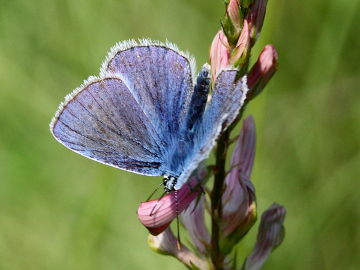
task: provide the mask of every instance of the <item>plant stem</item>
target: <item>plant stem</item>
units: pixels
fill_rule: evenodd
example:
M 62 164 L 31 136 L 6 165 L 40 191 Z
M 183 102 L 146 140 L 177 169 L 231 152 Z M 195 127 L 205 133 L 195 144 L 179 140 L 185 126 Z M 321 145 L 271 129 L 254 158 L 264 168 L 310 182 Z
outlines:
M 211 235 L 211 259 L 215 269 L 218 270 L 222 270 L 224 262 L 224 256 L 221 252 L 219 244 L 220 240 L 220 223 L 222 216 L 222 196 L 224 185 L 224 181 L 226 173 L 226 159 L 229 142 L 229 139 L 231 130 L 227 129 L 221 136 L 218 141 L 216 153 L 216 169 L 214 173 L 214 182 L 213 189 L 211 193 L 211 226 L 212 230 Z
M 223 133 L 219 139 L 217 144 L 216 155 L 216 162 L 214 176 L 214 182 L 213 189 L 210 194 L 211 202 L 211 259 L 215 269 L 218 270 L 222 270 L 224 265 L 224 258 L 225 258 L 220 249 L 219 242 L 220 244 L 220 223 L 222 216 L 222 195 L 224 187 L 224 183 L 226 174 L 226 160 L 228 148 L 230 144 L 230 136 L 231 132 L 240 120 L 242 117 L 247 103 L 246 101 L 244 105 L 241 109 L 238 116 L 232 124 Z

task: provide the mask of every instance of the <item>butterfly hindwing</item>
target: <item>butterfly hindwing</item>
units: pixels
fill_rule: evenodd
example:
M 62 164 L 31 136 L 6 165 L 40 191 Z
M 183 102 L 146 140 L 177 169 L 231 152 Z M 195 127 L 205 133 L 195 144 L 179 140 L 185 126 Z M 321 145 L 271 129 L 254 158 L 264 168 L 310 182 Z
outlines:
M 203 140 L 209 140 L 209 137 L 216 137 L 215 134 L 219 134 L 221 130 L 225 130 L 234 120 L 238 114 L 244 102 L 248 90 L 247 86 L 246 77 L 236 80 L 238 69 L 228 69 L 221 71 L 215 81 L 212 97 L 204 113 L 202 127 L 206 132 L 199 132 L 199 136 L 204 136 Z M 207 128 L 212 125 L 212 130 Z
M 193 171 L 197 168 L 200 163 L 208 157 L 215 144 L 217 139 L 221 132 L 227 128 L 235 119 L 243 105 L 248 90 L 245 76 L 241 80 L 236 80 L 237 69 L 228 69 L 221 72 L 216 79 L 213 89 L 211 99 L 206 108 L 201 122 L 195 131 L 194 136 L 194 148 L 191 156 L 190 154 L 185 162 L 184 160 L 184 169 L 178 180 L 175 189 L 179 189 L 187 180 Z
M 51 126 L 52 132 L 57 140 L 72 150 L 92 159 L 115 167 L 134 172 L 149 175 L 163 175 L 164 173 L 162 166 L 163 160 L 164 145 L 157 131 L 146 116 L 128 88 L 120 78 L 112 77 L 99 79 L 97 78 L 92 78 L 68 97 L 66 102 L 62 105 L 54 119 Z

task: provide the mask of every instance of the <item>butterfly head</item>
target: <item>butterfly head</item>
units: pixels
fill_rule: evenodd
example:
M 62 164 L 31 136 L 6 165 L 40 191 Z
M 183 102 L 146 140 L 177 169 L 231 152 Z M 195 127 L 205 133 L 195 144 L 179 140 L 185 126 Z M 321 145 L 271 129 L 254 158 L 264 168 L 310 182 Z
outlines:
M 164 191 L 167 193 L 169 193 L 175 190 L 175 186 L 177 183 L 177 177 L 176 177 L 169 175 L 165 175 L 163 179 Z

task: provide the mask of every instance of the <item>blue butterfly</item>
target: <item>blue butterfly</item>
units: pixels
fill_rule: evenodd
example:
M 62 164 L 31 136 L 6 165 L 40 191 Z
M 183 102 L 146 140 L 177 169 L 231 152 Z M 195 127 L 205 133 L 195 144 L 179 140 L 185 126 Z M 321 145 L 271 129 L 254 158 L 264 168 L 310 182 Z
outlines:
M 68 148 L 86 157 L 111 166 L 143 175 L 156 176 L 164 176 L 164 188 L 166 192 L 180 189 L 200 163 L 208 157 L 220 133 L 233 122 L 243 104 L 247 91 L 246 77 L 236 81 L 237 68 L 222 69 L 212 87 L 212 95 L 209 94 L 210 86 L 209 66 L 205 64 L 194 82 L 195 60 L 186 53 L 179 51 L 175 45 L 148 40 L 137 41 L 131 40 L 116 44 L 111 50 L 101 67 L 99 76 L 90 78 L 66 97 L 56 113 L 50 125 L 51 132 L 57 140 Z

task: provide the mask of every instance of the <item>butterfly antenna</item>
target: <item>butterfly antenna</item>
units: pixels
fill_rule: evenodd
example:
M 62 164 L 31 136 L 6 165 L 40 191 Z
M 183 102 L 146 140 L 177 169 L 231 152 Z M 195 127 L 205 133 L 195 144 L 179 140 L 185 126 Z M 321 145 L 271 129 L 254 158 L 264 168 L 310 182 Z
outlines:
M 157 206 L 159 202 L 164 196 L 166 193 L 167 192 L 163 192 L 159 199 L 158 199 L 156 203 L 152 209 L 150 213 L 150 215 L 151 217 L 154 213 L 154 211 Z
M 149 201 L 153 196 L 159 189 L 163 184 L 164 183 L 159 183 L 161 184 L 157 187 L 155 189 L 150 195 L 147 199 L 146 201 Z
M 176 216 L 177 226 L 177 246 L 178 250 L 181 250 L 181 246 L 180 229 L 179 215 L 178 200 L 178 191 L 176 190 L 174 191 L 175 203 Z

